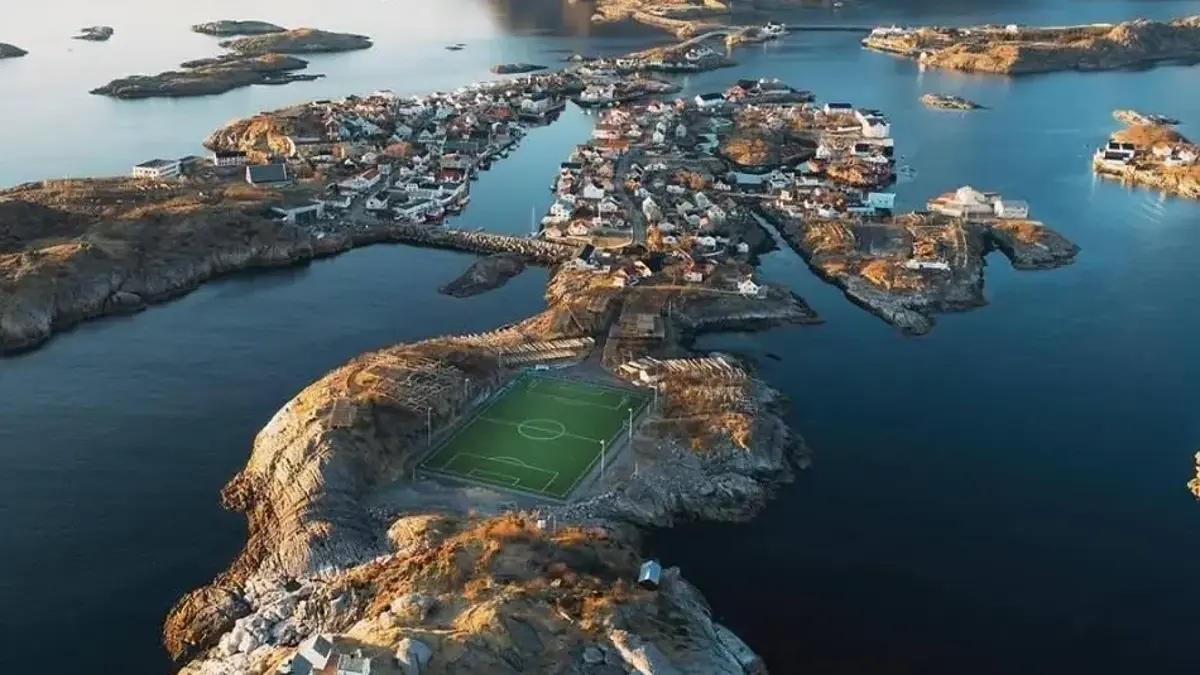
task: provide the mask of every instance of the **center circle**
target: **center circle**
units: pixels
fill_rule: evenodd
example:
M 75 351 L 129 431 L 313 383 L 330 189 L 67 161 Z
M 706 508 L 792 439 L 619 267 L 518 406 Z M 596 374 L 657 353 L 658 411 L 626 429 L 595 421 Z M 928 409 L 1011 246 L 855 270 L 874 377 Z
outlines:
M 530 419 L 520 423 L 517 428 L 519 434 L 527 439 L 539 441 L 546 441 L 555 440 L 566 435 L 566 429 L 564 425 L 556 420 L 550 419 Z

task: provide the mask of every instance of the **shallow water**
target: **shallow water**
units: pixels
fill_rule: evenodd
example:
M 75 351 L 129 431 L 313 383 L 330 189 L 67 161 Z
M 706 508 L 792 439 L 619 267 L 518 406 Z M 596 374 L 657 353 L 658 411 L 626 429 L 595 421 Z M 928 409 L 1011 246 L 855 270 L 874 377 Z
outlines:
M 780 672 L 1177 672 L 1185 668 L 1199 623 L 1200 585 L 1192 577 L 1200 510 L 1184 489 L 1199 431 L 1196 259 L 1200 259 L 1200 206 L 1093 180 L 1088 154 L 1113 128 L 1111 109 L 1135 106 L 1200 124 L 1199 68 L 1007 79 L 919 71 L 909 62 L 862 51 L 849 35 L 805 34 L 740 53 L 741 67 L 687 78 L 688 94 L 719 88 L 741 76 L 776 76 L 829 98 L 887 110 L 900 153 L 918 174 L 898 187 L 903 208 L 965 183 L 1029 200 L 1036 216 L 1084 247 L 1076 265 L 1051 272 L 1015 272 L 996 254 L 987 269 L 987 308 L 942 318 L 929 337 L 903 338 L 820 282 L 787 250 L 768 255 L 762 274 L 793 285 L 827 321 L 825 325 L 709 339 L 703 346 L 783 358 L 763 370 L 795 403 L 792 420 L 816 450 L 816 465 L 750 525 L 685 527 L 654 537 L 653 550 L 702 588 L 717 612 Z M 167 666 L 157 642 L 161 619 L 176 597 L 222 570 L 243 542 L 242 520 L 219 509 L 217 491 L 244 463 L 253 434 L 286 399 L 325 371 L 370 348 L 447 332 L 480 331 L 539 309 L 545 272 L 531 269 L 498 291 L 464 301 L 438 297 L 435 289 L 469 264 L 469 255 L 379 246 L 287 271 L 229 279 L 137 316 L 88 324 L 0 367 L 0 627 L 13 643 L 37 652 L 71 645 L 100 672 L 160 673 Z M 230 11 L 214 2 L 175 7 L 138 0 L 112 9 L 59 0 L 2 19 L 3 39 L 30 49 L 30 57 L 0 63 L 0 90 L 10 93 L 0 132 L 9 159 L 0 163 L 0 184 L 57 175 L 122 172 L 138 160 L 197 152 L 199 138 L 227 119 L 295 101 L 389 88 L 405 92 L 457 87 L 501 61 L 549 61 L 554 49 L 617 50 L 635 41 L 571 37 L 582 25 L 568 5 L 449 2 L 319 3 L 258 0 L 238 7 L 242 17 L 366 33 L 378 39 L 373 50 L 312 59 L 325 80 L 182 101 L 118 102 L 85 94 L 111 78 L 216 53 L 214 39 L 187 33 L 186 26 Z M 590 119 L 571 108 L 556 125 L 532 132 L 519 151 L 473 185 L 472 204 L 457 224 L 520 233 L 548 204 L 547 180 L 572 144 L 585 138 Z M 876 3 L 810 11 L 805 17 L 830 23 L 983 20 L 1043 23 L 1200 13 L 1197 2 Z M 968 114 L 927 110 L 915 100 L 927 90 L 960 94 L 992 108 Z M 70 41 L 76 27 L 108 22 L 118 31 L 108 44 Z M 5 649 L 0 665 L 26 663 L 27 654 Z M 462 41 L 468 49 L 452 54 L 441 46 Z

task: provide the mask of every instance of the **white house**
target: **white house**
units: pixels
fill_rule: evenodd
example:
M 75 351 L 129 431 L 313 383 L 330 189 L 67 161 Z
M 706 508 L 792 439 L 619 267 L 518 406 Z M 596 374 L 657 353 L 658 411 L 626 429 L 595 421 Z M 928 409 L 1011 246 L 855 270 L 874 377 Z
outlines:
M 215 151 L 213 154 L 213 161 L 215 165 L 220 167 L 231 166 L 242 166 L 246 164 L 246 154 L 241 151 Z
M 661 208 L 651 197 L 647 196 L 643 201 L 641 206 L 643 214 L 646 220 L 652 222 L 656 222 L 662 219 L 663 215 Z
M 870 138 L 887 138 L 890 134 L 890 125 L 885 117 L 875 114 L 867 114 L 861 111 L 855 111 L 855 118 L 860 122 L 863 136 Z
M 702 273 L 698 271 L 693 270 L 685 273 L 684 276 L 684 281 L 691 283 L 701 283 L 704 278 Z
M 715 225 L 725 221 L 728 215 L 726 211 L 719 206 L 714 204 L 707 211 L 707 216 Z
M 910 259 L 905 262 L 905 267 L 912 270 L 925 270 L 929 269 L 943 271 L 949 271 L 950 267 L 947 262 L 939 260 L 934 261 L 924 260 L 918 260 Z
M 416 198 L 398 204 L 393 207 L 393 211 L 397 216 L 411 220 L 420 220 L 437 206 L 435 202 L 425 198 Z
M 332 636 L 325 634 L 317 634 L 301 642 L 295 655 L 291 660 L 289 672 L 297 675 L 320 671 L 327 667 L 332 657 L 336 656 Z
M 136 178 L 166 178 L 179 176 L 181 172 L 181 162 L 178 160 L 154 159 L 133 166 L 132 176 Z
M 610 197 L 606 197 L 599 202 L 598 209 L 599 213 L 603 215 L 611 215 L 619 211 L 619 206 L 618 202 Z
M 997 217 L 1007 219 L 1024 219 L 1029 217 L 1029 206 L 1025 201 L 1005 198 L 997 198 L 994 203 L 994 212 Z
M 740 293 L 747 296 L 759 296 L 763 288 L 763 287 L 755 283 L 750 277 L 746 277 L 737 283 L 737 288 Z
M 405 141 L 413 137 L 414 132 L 413 128 L 401 122 L 396 124 L 393 133 L 393 138 L 398 141 Z
M 357 175 L 343 181 L 338 184 L 343 189 L 360 193 L 368 191 L 378 185 L 382 178 L 378 168 L 372 168 Z
M 607 194 L 604 189 L 592 182 L 589 182 L 584 185 L 580 195 L 584 200 L 602 200 Z
M 892 193 L 869 192 L 866 196 L 865 203 L 875 209 L 886 210 L 892 210 L 894 207 L 896 195 Z
M 554 104 L 554 100 L 549 94 L 543 93 L 534 93 L 522 100 L 521 107 L 523 111 L 534 114 L 544 114 L 552 108 Z
M 654 145 L 663 145 L 666 140 L 665 136 L 661 131 L 656 131 L 652 134 L 651 141 Z
M 854 110 L 853 105 L 848 103 L 831 102 L 825 104 L 823 111 L 827 114 L 851 114 Z
M 614 126 L 597 126 L 591 133 L 592 138 L 598 140 L 616 140 L 620 138 L 621 134 L 621 130 Z
M 699 209 L 706 209 L 712 206 L 712 202 L 704 192 L 697 191 L 694 195 L 694 202 Z
M 709 110 L 721 107 L 725 104 L 725 98 L 719 93 L 706 93 L 697 95 L 694 100 L 697 107 L 703 110 Z
M 780 190 L 785 188 L 792 184 L 793 181 L 791 177 L 778 170 L 773 170 L 766 178 L 767 183 L 773 190 Z
M 834 155 L 830 147 L 822 143 L 817 146 L 815 153 L 815 159 L 828 159 Z
M 559 219 L 569 219 L 574 211 L 574 206 L 560 199 L 550 206 L 549 214 L 552 218 Z

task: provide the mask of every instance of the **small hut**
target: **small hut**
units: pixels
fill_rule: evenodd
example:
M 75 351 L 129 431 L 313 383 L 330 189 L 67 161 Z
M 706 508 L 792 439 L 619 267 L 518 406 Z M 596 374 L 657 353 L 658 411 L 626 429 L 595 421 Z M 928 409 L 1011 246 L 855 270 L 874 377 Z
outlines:
M 657 590 L 661 583 L 662 569 L 661 564 L 654 560 L 648 560 L 642 564 L 639 572 L 638 583 L 641 587 L 650 590 Z

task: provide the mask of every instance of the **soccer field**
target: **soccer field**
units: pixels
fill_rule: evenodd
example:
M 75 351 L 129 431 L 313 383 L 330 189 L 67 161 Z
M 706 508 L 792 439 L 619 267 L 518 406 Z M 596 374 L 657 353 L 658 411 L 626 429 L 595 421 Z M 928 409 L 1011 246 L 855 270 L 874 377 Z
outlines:
M 423 470 L 471 481 L 559 499 L 566 498 L 600 461 L 602 442 L 608 450 L 624 433 L 631 415 L 635 421 L 649 400 L 645 393 L 580 382 L 527 375 L 512 381 L 420 465 Z

